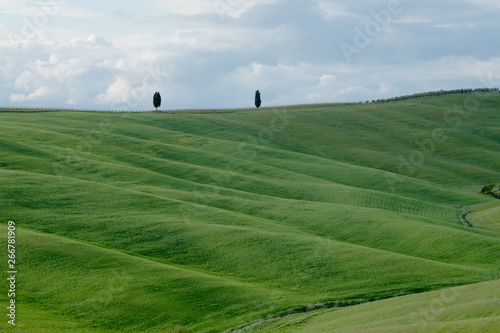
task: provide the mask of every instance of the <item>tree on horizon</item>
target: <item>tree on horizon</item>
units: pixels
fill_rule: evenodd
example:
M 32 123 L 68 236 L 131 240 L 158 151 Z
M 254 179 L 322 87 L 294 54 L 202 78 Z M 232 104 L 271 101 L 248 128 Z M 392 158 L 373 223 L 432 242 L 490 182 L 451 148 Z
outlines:
M 255 104 L 256 108 L 259 108 L 261 105 L 261 97 L 260 92 L 258 89 L 255 94 Z
M 159 92 L 155 92 L 154 96 L 153 97 L 153 104 L 156 109 L 157 112 L 158 107 L 162 106 L 161 105 L 161 96 Z

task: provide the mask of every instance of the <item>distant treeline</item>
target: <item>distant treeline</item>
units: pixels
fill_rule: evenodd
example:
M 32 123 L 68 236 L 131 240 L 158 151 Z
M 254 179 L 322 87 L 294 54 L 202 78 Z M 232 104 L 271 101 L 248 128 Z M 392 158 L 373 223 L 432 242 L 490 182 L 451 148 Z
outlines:
M 496 93 L 500 92 L 499 88 L 477 88 L 475 89 L 462 89 L 448 90 L 432 91 L 428 92 L 418 93 L 396 97 L 385 99 L 372 100 L 371 104 L 372 103 L 382 103 L 398 101 L 427 97 L 439 96 L 446 95 L 458 94 L 481 93 Z M 366 103 L 370 103 L 368 100 Z

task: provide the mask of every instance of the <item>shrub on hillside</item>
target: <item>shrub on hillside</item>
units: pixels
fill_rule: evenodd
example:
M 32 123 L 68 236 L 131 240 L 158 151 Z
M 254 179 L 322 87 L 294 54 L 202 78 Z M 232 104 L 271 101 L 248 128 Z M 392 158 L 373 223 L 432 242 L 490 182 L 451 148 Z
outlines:
M 500 199 L 500 186 L 494 185 L 488 185 L 484 187 L 483 187 L 481 191 L 481 193 L 487 195 Z

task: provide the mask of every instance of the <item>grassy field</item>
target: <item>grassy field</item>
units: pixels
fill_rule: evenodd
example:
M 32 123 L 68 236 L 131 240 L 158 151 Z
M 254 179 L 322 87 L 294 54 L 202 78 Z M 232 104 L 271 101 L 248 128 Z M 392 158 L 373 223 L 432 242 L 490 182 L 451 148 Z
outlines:
M 197 332 L 219 332 L 262 318 L 271 318 L 286 310 L 323 302 L 340 301 L 356 303 L 500 279 L 500 244 L 498 200 L 478 194 L 483 185 L 500 183 L 500 94 L 468 94 L 426 98 L 383 104 L 347 104 L 300 106 L 243 110 L 130 113 L 53 111 L 45 112 L 0 112 L 0 158 L 1 246 L 6 249 L 7 221 L 17 222 L 18 313 L 16 329 L 1 321 L 0 330 L 36 332 L 166 332 L 179 326 Z M 461 222 L 463 207 L 475 212 L 470 216 L 480 224 L 475 229 Z M 6 292 L 0 293 L 1 304 L 9 302 Z M 5 279 L 0 287 L 9 290 Z M 414 296 L 432 297 L 433 293 Z
M 494 230 L 500 230 L 500 200 L 496 200 L 491 202 L 471 207 L 474 213 L 470 216 L 475 223 L 478 223 L 480 227 L 484 228 L 488 228 Z
M 258 333 L 287 332 L 307 333 L 350 332 L 441 332 L 445 333 L 454 332 L 473 332 L 492 333 L 500 331 L 500 280 L 465 286 L 451 288 L 415 295 L 411 295 L 345 308 L 339 308 L 332 310 L 324 310 L 296 315 L 279 319 L 269 319 L 265 321 L 259 321 L 240 329 L 231 331 L 235 333 L 254 332 Z

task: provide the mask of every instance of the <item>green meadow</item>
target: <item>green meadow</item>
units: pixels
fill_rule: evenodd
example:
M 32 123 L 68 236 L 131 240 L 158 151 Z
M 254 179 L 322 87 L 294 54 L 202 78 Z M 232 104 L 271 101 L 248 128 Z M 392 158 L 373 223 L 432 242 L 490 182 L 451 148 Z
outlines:
M 494 331 L 498 326 L 500 263 L 500 201 L 479 193 L 484 185 L 500 183 L 500 93 L 449 95 L 386 103 L 311 105 L 239 110 L 203 110 L 144 113 L 0 110 L 0 193 L 2 257 L 7 268 L 7 221 L 16 222 L 16 327 L 0 321 L 0 331 L 47 332 L 241 332 L 328 332 L 335 328 L 347 331 L 419 331 L 423 326 L 430 331 Z M 8 304 L 8 281 L 2 280 L 1 304 Z M 436 316 L 418 316 L 432 306 Z M 342 308 L 329 308 L 331 304 L 353 305 Z
M 359 305 L 351 307 L 305 313 L 283 318 L 273 318 L 256 322 L 231 332 L 248 332 L 265 333 L 280 332 L 315 333 L 342 332 L 376 332 L 380 333 L 393 332 L 493 332 L 500 332 L 500 281 L 491 281 L 483 283 L 445 289 L 421 294 L 411 295 Z

